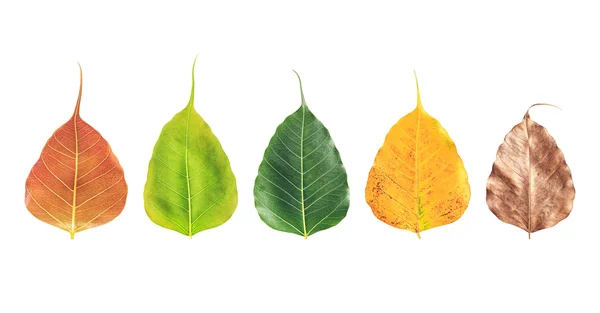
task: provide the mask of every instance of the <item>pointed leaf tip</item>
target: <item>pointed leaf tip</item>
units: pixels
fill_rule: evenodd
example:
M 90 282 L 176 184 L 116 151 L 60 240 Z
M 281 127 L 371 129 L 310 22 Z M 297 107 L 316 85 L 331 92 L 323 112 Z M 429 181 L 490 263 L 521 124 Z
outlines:
M 192 79 L 194 83 L 194 75 L 195 67 L 198 56 L 198 54 L 197 54 L 194 59 L 193 63 L 192 72 Z
M 416 84 L 417 94 L 417 108 L 421 108 L 422 110 L 422 104 L 420 96 L 420 92 L 418 80 L 417 75 L 415 70 L 413 70 L 415 80 Z
M 192 69 L 192 88 L 190 98 L 188 105 L 189 108 L 189 106 L 193 107 L 194 105 L 194 100 L 195 82 L 195 67 L 198 55 L 196 55 L 196 57 L 194 59 Z
M 294 70 L 292 70 L 296 75 L 298 79 L 300 87 L 301 97 L 301 107 L 302 105 L 306 106 L 306 104 L 303 92 L 302 82 L 300 77 L 298 73 Z
M 537 103 L 532 105 L 528 108 L 528 109 L 524 117 L 525 119 L 528 115 L 529 117 L 529 112 L 533 107 L 538 106 L 549 106 L 554 107 L 562 111 L 562 110 L 559 106 L 551 104 L 545 103 Z
M 82 68 L 79 62 L 77 62 L 79 68 L 80 74 L 80 85 L 79 89 L 78 96 L 75 108 L 73 115 L 73 117 L 78 117 L 79 115 L 80 109 L 80 105 L 82 93 Z

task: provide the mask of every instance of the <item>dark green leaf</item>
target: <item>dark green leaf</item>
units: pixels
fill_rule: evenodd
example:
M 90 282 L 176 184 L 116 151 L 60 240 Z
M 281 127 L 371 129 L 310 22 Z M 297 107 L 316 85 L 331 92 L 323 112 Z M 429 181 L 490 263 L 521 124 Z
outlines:
M 297 234 L 305 237 L 338 224 L 345 216 L 349 207 L 349 190 L 346 172 L 337 149 L 327 129 L 313 114 L 306 105 L 299 76 L 302 103 L 300 108 L 288 117 L 279 125 L 266 150 L 256 178 L 254 191 L 255 205 L 262 220 L 273 229 Z

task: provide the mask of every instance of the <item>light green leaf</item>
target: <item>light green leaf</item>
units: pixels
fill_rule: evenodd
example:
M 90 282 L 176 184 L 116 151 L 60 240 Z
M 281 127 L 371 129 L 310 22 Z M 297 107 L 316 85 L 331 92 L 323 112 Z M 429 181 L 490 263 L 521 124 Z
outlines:
M 238 200 L 235 176 L 232 172 L 228 158 L 210 127 L 194 109 L 194 62 L 192 73 L 192 90 L 189 104 L 164 126 L 156 144 L 150 162 L 144 193 L 145 210 L 151 220 L 161 226 L 191 237 L 198 232 L 219 226 L 227 221 L 236 209 Z
M 346 172 L 337 149 L 327 129 L 313 114 L 306 105 L 299 75 L 296 73 L 300 82 L 301 102 L 300 108 L 288 117 L 279 125 L 266 150 L 256 178 L 254 190 L 255 204 L 260 217 L 266 224 L 276 230 L 298 234 L 305 237 L 337 225 L 345 216 L 349 207 L 349 190 Z

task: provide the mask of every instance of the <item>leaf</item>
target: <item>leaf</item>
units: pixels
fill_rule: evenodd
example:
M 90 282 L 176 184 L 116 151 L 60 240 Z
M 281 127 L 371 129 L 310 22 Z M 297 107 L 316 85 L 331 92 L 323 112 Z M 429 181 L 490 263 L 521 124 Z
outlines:
M 120 214 L 124 207 L 128 190 L 123 170 L 107 141 L 93 128 L 80 118 L 80 106 L 82 91 L 82 73 L 80 65 L 80 85 L 78 97 L 74 113 L 70 120 L 55 131 L 42 150 L 40 158 L 34 165 L 26 181 L 25 206 L 38 219 L 69 232 L 72 240 L 77 232 L 108 223 Z
M 530 238 L 532 233 L 555 225 L 569 215 L 572 209 L 575 192 L 570 170 L 561 151 L 557 146 L 555 141 L 544 127 L 531 120 L 528 109 L 522 121 L 514 127 L 505 137 L 497 152 L 497 156 L 487 183 L 487 203 L 491 211 L 502 221 L 517 226 L 528 232 Z M 548 104 L 534 104 L 529 108 L 540 105 Z
M 236 180 L 231 168 L 229 160 L 220 143 L 209 126 L 194 108 L 194 92 L 195 84 L 194 77 L 195 59 L 192 71 L 192 90 L 188 105 L 164 126 L 154 148 L 148 171 L 144 194 L 145 211 L 153 222 L 161 226 L 191 237 L 197 233 L 223 224 L 232 216 L 237 206 L 238 200 Z
M 254 189 L 255 205 L 261 219 L 270 227 L 277 230 L 302 235 L 305 239 L 310 235 L 337 225 L 345 216 L 349 207 L 349 189 L 347 181 L 347 175 L 338 151 L 327 129 L 313 114 L 306 105 L 299 75 L 294 71 L 299 78 L 301 97 L 301 104 L 299 109 L 289 116 L 279 125 L 264 154 L 263 160 L 259 167 Z
M 466 171 L 458 154 L 454 143 L 440 123 L 426 112 L 422 105 L 417 81 L 417 107 L 410 113 L 401 118 L 390 130 L 376 156 L 373 166 L 370 171 L 365 192 L 367 201 L 376 217 L 391 226 L 415 232 L 419 238 L 422 231 L 454 222 L 461 217 L 468 205 L 470 198 L 470 188 Z

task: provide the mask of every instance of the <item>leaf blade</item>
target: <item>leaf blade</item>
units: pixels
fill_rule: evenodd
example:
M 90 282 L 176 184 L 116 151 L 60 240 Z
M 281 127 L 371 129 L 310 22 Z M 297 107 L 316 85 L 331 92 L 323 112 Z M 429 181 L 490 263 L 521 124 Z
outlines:
M 194 93 L 195 83 L 192 66 L 192 91 L 188 105 L 165 124 L 155 145 L 149 165 L 147 180 L 144 191 L 145 207 L 148 217 L 158 225 L 191 237 L 199 232 L 219 226 L 229 220 L 238 205 L 236 179 L 231 169 L 230 162 L 219 141 L 209 126 L 194 108 Z
M 486 189 L 486 201 L 491 211 L 502 221 L 516 226 L 528 232 L 529 239 L 533 232 L 552 227 L 567 217 L 571 212 L 575 195 L 575 191 L 571 174 L 563 153 L 558 147 L 555 141 L 545 128 L 531 119 L 528 110 L 522 121 L 511 129 L 498 149 L 497 156 L 488 179 Z
M 309 109 L 306 104 L 299 75 L 296 73 L 300 83 L 301 106 L 278 126 L 266 149 L 258 171 L 254 189 L 255 206 L 260 217 L 267 225 L 276 230 L 297 234 L 306 238 L 313 234 L 337 225 L 345 216 L 349 206 L 347 175 L 338 151 L 328 131 Z
M 56 130 L 48 140 L 41 153 L 38 161 L 34 164 L 26 181 L 25 206 L 38 219 L 69 232 L 73 240 L 75 233 L 110 222 L 120 214 L 125 205 L 128 189 L 124 177 L 124 172 L 110 146 L 100 133 L 79 117 L 82 89 L 82 72 L 80 66 L 80 84 L 78 98 L 72 118 Z
M 370 172 L 365 190 L 365 197 L 375 216 L 382 221 L 394 227 L 415 232 L 419 238 L 422 231 L 452 223 L 462 216 L 468 205 L 470 198 L 470 188 L 466 171 L 454 143 L 438 120 L 429 115 L 423 108 L 417 82 L 417 105 L 414 110 L 400 119 L 390 130 L 376 156 Z

